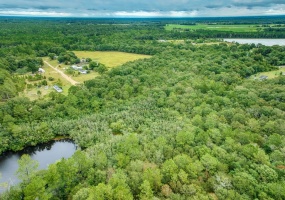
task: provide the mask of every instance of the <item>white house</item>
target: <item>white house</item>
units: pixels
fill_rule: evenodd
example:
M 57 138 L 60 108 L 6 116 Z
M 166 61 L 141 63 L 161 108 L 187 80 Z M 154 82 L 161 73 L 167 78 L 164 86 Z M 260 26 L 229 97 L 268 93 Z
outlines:
M 45 70 L 43 68 L 39 68 L 38 71 L 40 73 L 45 73 Z
M 87 70 L 77 70 L 82 74 L 87 74 Z
M 71 68 L 75 70 L 82 70 L 83 69 L 82 66 L 72 65 Z

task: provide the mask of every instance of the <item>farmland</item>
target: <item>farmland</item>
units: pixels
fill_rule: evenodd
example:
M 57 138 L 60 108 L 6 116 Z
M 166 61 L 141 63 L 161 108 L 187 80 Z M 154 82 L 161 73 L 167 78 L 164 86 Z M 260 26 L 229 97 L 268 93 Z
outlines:
M 146 55 L 137 54 L 120 52 L 108 51 L 74 51 L 77 57 L 82 58 L 90 58 L 95 61 L 97 61 L 105 65 L 109 68 L 111 68 L 119 66 L 127 62 L 137 60 L 137 59 L 150 58 L 150 56 Z
M 177 29 L 175 30 L 201 30 L 199 29 L 206 30 L 227 31 L 228 32 L 257 32 L 262 30 L 263 28 L 258 25 L 251 25 L 247 24 L 237 25 L 230 25 L 212 24 L 203 24 L 187 25 L 171 24 L 167 24 L 165 27 L 165 29 L 169 31 Z

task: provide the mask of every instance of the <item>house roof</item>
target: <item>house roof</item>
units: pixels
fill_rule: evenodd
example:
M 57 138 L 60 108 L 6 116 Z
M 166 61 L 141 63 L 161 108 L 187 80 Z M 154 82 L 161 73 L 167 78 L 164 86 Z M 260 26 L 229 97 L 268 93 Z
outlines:
M 259 78 L 262 80 L 269 78 L 267 77 L 269 76 L 261 75 Z
M 58 92 L 63 92 L 63 91 L 59 86 L 55 85 L 52 87 Z
M 42 68 L 39 68 L 38 71 L 40 72 L 44 72 L 46 71 Z

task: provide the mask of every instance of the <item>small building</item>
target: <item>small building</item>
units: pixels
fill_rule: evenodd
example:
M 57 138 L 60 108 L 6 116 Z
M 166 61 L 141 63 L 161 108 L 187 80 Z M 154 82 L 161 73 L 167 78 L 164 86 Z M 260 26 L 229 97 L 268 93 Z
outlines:
M 79 70 L 78 71 L 82 74 L 87 74 L 87 70 L 81 70 L 83 69 Z
M 86 62 L 86 58 L 85 60 L 84 58 L 80 60 L 81 63 L 85 63 Z
M 55 85 L 53 87 L 56 91 L 60 93 L 64 91 L 59 87 L 60 86 Z
M 285 76 L 285 72 L 282 72 L 282 75 Z
M 268 76 L 262 75 L 258 78 L 261 80 L 267 80 L 268 78 Z
M 39 68 L 38 71 L 40 73 L 45 73 L 45 70 L 43 68 Z
M 71 68 L 78 71 L 78 70 L 82 70 L 84 68 L 82 66 L 74 65 L 72 65 Z

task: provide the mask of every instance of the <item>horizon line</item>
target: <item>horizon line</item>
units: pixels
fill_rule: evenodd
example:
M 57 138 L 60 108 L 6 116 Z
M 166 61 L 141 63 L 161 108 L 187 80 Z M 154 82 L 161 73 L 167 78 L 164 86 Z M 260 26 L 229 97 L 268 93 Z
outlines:
M 234 16 L 176 16 L 178 17 L 174 16 L 45 16 L 25 15 L 0 15 L 1 19 L 2 17 L 21 18 L 76 18 L 81 19 L 79 18 L 86 19 L 131 19 L 184 19 L 205 18 L 236 18 L 255 17 L 281 17 L 285 16 L 285 14 L 276 15 L 254 15 Z

